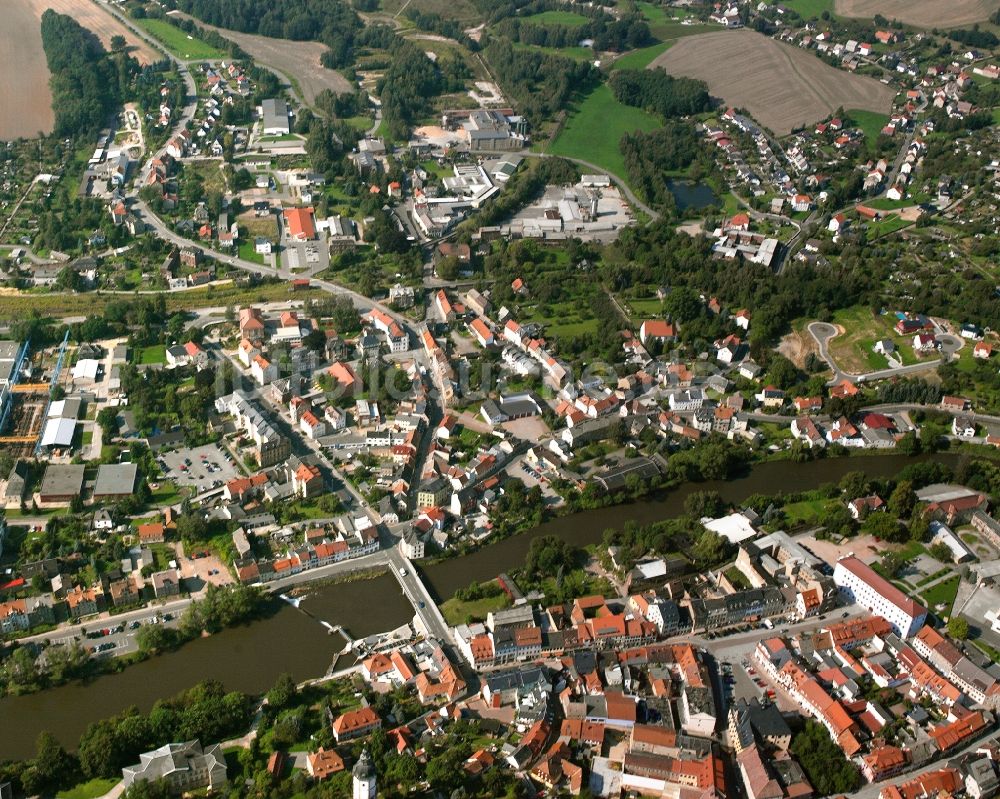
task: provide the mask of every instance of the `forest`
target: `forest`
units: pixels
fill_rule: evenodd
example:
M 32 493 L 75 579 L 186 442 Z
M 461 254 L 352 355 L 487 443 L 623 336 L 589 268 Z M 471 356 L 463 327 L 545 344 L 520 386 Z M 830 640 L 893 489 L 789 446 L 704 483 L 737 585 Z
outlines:
M 669 187 L 667 172 L 684 169 L 697 159 L 700 151 L 698 138 L 691 124 L 669 119 L 664 127 L 648 132 L 625 133 L 620 142 L 620 149 L 623 154 L 630 182 L 650 205 L 661 208 L 671 208 L 674 200 Z
M 494 27 L 497 33 L 521 43 L 554 48 L 574 47 L 584 40 L 593 40 L 593 50 L 621 52 L 646 46 L 654 41 L 648 25 L 640 14 L 629 14 L 618 20 L 602 13 L 583 25 L 574 26 L 531 23 L 531 18 L 523 19 L 515 17 L 504 20 Z
M 506 95 L 514 101 L 535 128 L 564 108 L 575 93 L 583 93 L 598 81 L 598 71 L 588 62 L 581 62 L 568 58 L 539 52 L 518 50 L 507 40 L 493 39 L 484 51 L 493 71 Z
M 649 70 L 617 70 L 610 76 L 609 85 L 617 100 L 627 105 L 640 108 L 668 119 L 696 114 L 711 110 L 712 101 L 704 82 L 689 78 L 674 78 L 661 69 Z
M 50 82 L 53 98 L 52 105 L 55 116 L 54 134 L 65 137 L 92 137 L 107 124 L 128 93 L 131 80 L 139 70 L 138 62 L 123 53 L 112 55 L 105 50 L 95 35 L 81 26 L 71 17 L 46 9 L 41 18 L 41 38 L 51 76 Z

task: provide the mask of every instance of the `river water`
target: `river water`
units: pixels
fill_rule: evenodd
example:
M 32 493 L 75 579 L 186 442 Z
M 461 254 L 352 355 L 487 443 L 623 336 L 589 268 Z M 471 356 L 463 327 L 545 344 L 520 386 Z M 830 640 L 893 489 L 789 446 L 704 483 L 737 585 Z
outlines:
M 146 712 L 157 699 L 173 695 L 206 678 L 220 679 L 228 688 L 257 693 L 268 688 L 281 672 L 290 672 L 298 681 L 322 675 L 344 643 L 340 637 L 328 635 L 319 620 L 342 625 L 356 638 L 396 628 L 412 618 L 413 612 L 392 575 L 375 579 L 327 586 L 310 593 L 299 611 L 277 599 L 268 618 L 189 643 L 178 650 L 85 683 L 75 683 L 30 695 L 0 699 L 0 760 L 32 757 L 35 739 L 41 730 L 51 730 L 64 745 L 73 748 L 88 723 L 116 714 L 131 704 Z M 911 461 L 894 454 L 863 457 L 827 459 L 807 463 L 775 462 L 758 465 L 745 476 L 727 481 L 692 483 L 648 500 L 595 510 L 557 519 L 466 556 L 430 565 L 423 571 L 432 594 L 442 600 L 473 581 L 488 580 L 523 563 L 531 539 L 540 535 L 555 535 L 581 546 L 597 542 L 605 530 L 631 520 L 644 524 L 682 514 L 685 498 L 694 491 L 715 490 L 728 502 L 737 502 L 754 493 L 801 492 L 839 479 L 849 471 L 862 470 L 872 477 L 889 477 Z

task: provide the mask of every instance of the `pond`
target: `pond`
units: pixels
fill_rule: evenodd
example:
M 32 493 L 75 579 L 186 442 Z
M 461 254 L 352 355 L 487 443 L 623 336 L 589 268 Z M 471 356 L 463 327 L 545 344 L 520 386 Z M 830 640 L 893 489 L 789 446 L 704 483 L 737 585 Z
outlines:
M 718 200 L 711 186 L 703 182 L 696 183 L 692 181 L 668 179 L 667 184 L 676 204 L 678 211 L 682 212 L 690 209 L 697 210 L 717 204 Z

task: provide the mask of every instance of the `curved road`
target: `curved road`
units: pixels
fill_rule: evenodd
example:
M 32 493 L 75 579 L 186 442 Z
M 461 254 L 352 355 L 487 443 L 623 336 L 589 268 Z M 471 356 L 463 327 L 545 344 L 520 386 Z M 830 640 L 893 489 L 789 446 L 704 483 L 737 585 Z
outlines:
M 925 371 L 941 364 L 945 360 L 940 358 L 915 364 L 879 370 L 862 374 L 854 374 L 843 371 L 839 368 L 829 352 L 829 342 L 839 334 L 835 326 L 828 323 L 815 321 L 806 326 L 810 334 L 817 343 L 819 350 L 819 357 L 826 362 L 833 372 L 833 377 L 827 384 L 833 386 L 846 380 L 853 384 L 873 381 Z M 953 338 L 949 333 L 945 335 L 949 338 Z M 960 349 L 959 345 L 955 350 Z

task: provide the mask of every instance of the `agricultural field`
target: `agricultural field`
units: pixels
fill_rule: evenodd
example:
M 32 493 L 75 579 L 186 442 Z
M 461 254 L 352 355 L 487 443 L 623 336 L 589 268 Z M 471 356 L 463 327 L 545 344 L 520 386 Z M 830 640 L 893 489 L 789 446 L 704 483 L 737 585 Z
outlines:
M 216 60 L 225 58 L 226 54 L 218 50 L 200 39 L 195 38 L 166 21 L 152 18 L 146 18 L 136 21 L 139 25 L 157 39 L 180 60 Z
M 49 75 L 41 41 L 39 17 L 34 13 L 30 0 L 10 0 L 5 10 L 5 22 L 2 33 L 3 45 L 0 50 L 0 139 L 5 140 L 32 136 L 52 130 L 54 120 L 48 83 Z
M 291 82 L 293 87 L 307 104 L 312 104 L 319 93 L 326 89 L 336 93 L 352 92 L 352 84 L 339 72 L 322 66 L 320 59 L 327 47 L 319 42 L 293 41 L 239 32 L 212 26 L 198 20 L 194 20 L 199 27 L 214 31 L 237 44 L 259 64 L 272 69 Z
M 888 19 L 897 19 L 904 23 L 924 28 L 954 27 L 986 21 L 992 12 L 1000 8 L 1000 0 L 954 0 L 944 3 L 939 0 L 835 0 L 835 12 L 839 15 L 858 18 L 871 18 L 877 13 Z
M 813 55 L 748 30 L 709 33 L 681 39 L 650 64 L 650 68 L 661 67 L 671 74 L 697 78 L 706 81 L 711 93 L 727 104 L 746 108 L 752 116 L 777 135 L 789 134 L 797 125 L 806 125 L 824 117 L 841 107 L 888 113 L 895 91 L 871 78 L 847 74 L 828 65 Z
M 549 148 L 550 153 L 586 160 L 625 179 L 626 175 L 624 160 L 619 147 L 619 142 L 623 134 L 637 130 L 648 131 L 657 128 L 660 124 L 657 118 L 641 109 L 625 106 L 617 101 L 607 84 L 601 84 L 577 104 L 559 135 Z
M 105 12 L 90 0 L 9 0 L 4 5 L 4 23 L 0 28 L 0 140 L 34 136 L 51 130 L 54 120 L 48 83 L 49 75 L 41 40 L 40 21 L 42 13 L 48 8 L 72 17 L 99 37 L 105 46 L 109 48 L 111 36 L 123 34 L 131 47 L 133 56 L 143 63 L 155 61 L 159 56 L 148 44 L 144 43 L 109 13 Z

